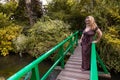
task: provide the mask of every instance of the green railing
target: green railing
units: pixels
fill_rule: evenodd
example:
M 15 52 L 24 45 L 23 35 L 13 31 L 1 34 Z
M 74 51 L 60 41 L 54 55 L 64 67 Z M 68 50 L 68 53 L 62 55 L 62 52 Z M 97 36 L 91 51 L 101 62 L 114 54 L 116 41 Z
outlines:
M 70 51 L 72 54 L 74 50 L 74 46 L 75 44 L 78 45 L 78 36 L 79 32 L 78 31 L 76 32 L 61 42 L 50 50 L 41 56 L 25 67 L 19 71 L 9 78 L 6 80 L 20 80 L 20 78 L 24 76 L 28 73 L 29 73 L 29 76 L 27 74 L 28 78 L 30 75 L 31 77 L 31 79 L 29 80 L 45 80 L 52 71 L 57 65 L 60 61 L 61 65 L 61 67 L 64 68 L 64 58 L 66 54 Z M 95 43 L 92 43 L 91 50 L 91 63 L 90 76 L 90 80 L 98 80 L 98 73 L 97 66 L 97 62 L 99 62 L 103 69 L 106 74 L 109 74 L 108 70 L 107 70 L 105 65 L 103 63 L 96 51 Z M 41 62 L 47 58 L 56 51 L 57 49 L 58 51 L 59 56 L 54 63 L 46 73 L 41 77 L 40 77 L 39 73 L 38 66 Z M 68 45 L 64 50 L 64 45 L 68 42 L 69 43 Z M 26 80 L 28 79 L 23 79 Z M 81 32 L 80 33 L 81 35 Z
M 106 67 L 103 62 L 100 58 L 96 51 L 95 43 L 92 43 L 91 50 L 91 63 L 90 76 L 90 80 L 98 80 L 98 73 L 97 66 L 97 62 L 99 62 L 101 66 L 104 71 L 105 74 L 109 74 L 109 73 Z
M 91 67 L 90 71 L 91 69 L 90 74 L 90 80 L 98 80 L 98 72 L 97 67 L 96 54 L 95 43 L 92 43 L 92 47 L 91 50 L 92 48 L 91 53 L 91 66 L 90 69 Z
M 60 61 L 61 63 L 61 67 L 64 68 L 64 58 L 66 54 L 67 54 L 70 50 L 72 54 L 74 50 L 74 46 L 75 44 L 78 45 L 78 34 L 79 32 L 78 31 L 76 32 L 61 42 L 50 50 L 44 54 L 42 55 L 31 63 L 23 68 L 19 71 L 9 78 L 6 80 L 19 80 L 28 73 L 32 72 L 31 73 L 31 79 L 29 80 L 45 80 L 51 72 L 57 65 Z M 41 62 L 47 58 L 56 51 L 57 49 L 58 51 L 59 57 L 57 59 L 46 73 L 41 77 L 40 77 L 39 73 L 40 75 L 39 71 L 38 66 Z M 66 48 L 65 50 L 64 48 L 65 43 L 67 43 L 68 42 L 69 43 L 67 47 Z

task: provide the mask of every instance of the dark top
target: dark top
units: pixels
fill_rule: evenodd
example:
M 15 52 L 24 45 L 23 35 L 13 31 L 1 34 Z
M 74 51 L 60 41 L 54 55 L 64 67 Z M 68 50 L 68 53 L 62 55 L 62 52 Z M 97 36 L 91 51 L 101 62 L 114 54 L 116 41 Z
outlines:
M 85 33 L 85 29 L 83 32 L 82 45 L 87 44 L 88 44 L 92 43 L 93 39 L 94 34 L 95 36 L 96 31 L 98 28 L 97 26 L 94 30 L 90 30 L 86 32 Z

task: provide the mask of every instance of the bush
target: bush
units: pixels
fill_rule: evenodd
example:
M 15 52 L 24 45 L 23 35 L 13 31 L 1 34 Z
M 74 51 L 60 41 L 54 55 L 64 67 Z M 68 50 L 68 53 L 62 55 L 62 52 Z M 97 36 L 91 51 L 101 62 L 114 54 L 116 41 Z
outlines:
M 51 48 L 53 47 L 58 43 L 67 37 L 70 33 L 69 29 L 70 27 L 69 25 L 64 23 L 64 22 L 57 20 L 50 20 L 48 21 L 47 21 L 43 22 L 45 21 L 40 21 L 35 24 L 29 31 L 30 35 L 29 33 L 29 37 L 31 37 L 33 39 L 32 48 L 34 52 L 32 52 L 33 55 L 37 57 L 38 56 L 47 51 Z
M 13 1 L 10 1 L 6 3 L 1 5 L 0 7 L 2 8 L 0 11 L 1 12 L 2 12 L 11 18 L 11 16 L 13 16 L 15 11 L 16 11 L 17 6 L 18 6 L 17 2 Z
M 21 31 L 21 27 L 17 25 L 10 25 L 10 26 L 3 28 L 0 29 L 0 44 L 1 42 L 0 49 L 1 55 L 5 56 L 10 53 L 8 52 L 14 50 L 12 43 L 12 40 L 16 38 L 19 34 Z
M 106 31 L 103 35 L 103 37 L 101 41 L 98 45 L 97 48 L 98 46 L 97 50 L 98 48 L 98 52 L 99 52 L 101 57 L 109 69 L 114 69 L 116 71 L 120 72 L 120 35 L 118 35 L 120 31 L 120 28 L 113 27 L 109 27 L 108 30 L 109 31 Z
M 11 24 L 10 20 L 9 22 L 9 16 L 8 18 L 6 14 L 0 13 L 0 28 L 5 27 Z
M 25 51 L 27 48 L 28 43 L 27 45 L 28 39 L 28 37 L 23 34 L 21 34 L 18 36 L 13 40 L 14 50 L 16 53 L 20 53 L 20 54 L 25 52 Z

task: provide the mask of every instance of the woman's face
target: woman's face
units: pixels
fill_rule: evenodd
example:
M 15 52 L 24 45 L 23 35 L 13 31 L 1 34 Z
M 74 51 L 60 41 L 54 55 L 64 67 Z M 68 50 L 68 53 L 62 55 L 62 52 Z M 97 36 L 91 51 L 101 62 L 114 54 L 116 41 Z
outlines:
M 90 18 L 88 17 L 86 17 L 85 22 L 86 24 L 90 24 Z

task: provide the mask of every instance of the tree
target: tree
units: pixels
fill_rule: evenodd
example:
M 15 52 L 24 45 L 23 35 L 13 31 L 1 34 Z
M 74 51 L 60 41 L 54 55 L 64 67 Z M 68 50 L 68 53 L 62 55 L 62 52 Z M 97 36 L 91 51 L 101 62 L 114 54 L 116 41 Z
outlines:
M 25 4 L 26 6 L 25 0 L 19 0 L 17 8 L 14 14 L 15 19 L 18 20 L 23 21 L 27 21 L 28 19 L 26 12 L 26 8 Z
M 25 21 L 29 20 L 29 24 L 32 26 L 36 21 L 39 17 L 40 19 L 42 15 L 42 3 L 38 0 L 19 0 L 18 6 L 16 10 L 15 15 L 16 19 L 20 20 Z
M 30 24 L 32 26 L 34 23 L 33 19 L 32 14 L 33 13 L 31 7 L 31 0 L 25 0 L 26 8 L 26 12 L 27 12 Z
M 33 16 L 36 16 L 37 18 L 41 18 L 42 14 L 43 16 L 42 6 L 42 2 L 39 1 L 41 0 L 31 0 L 32 4 L 31 2 L 32 9 L 31 9 L 33 12 Z

